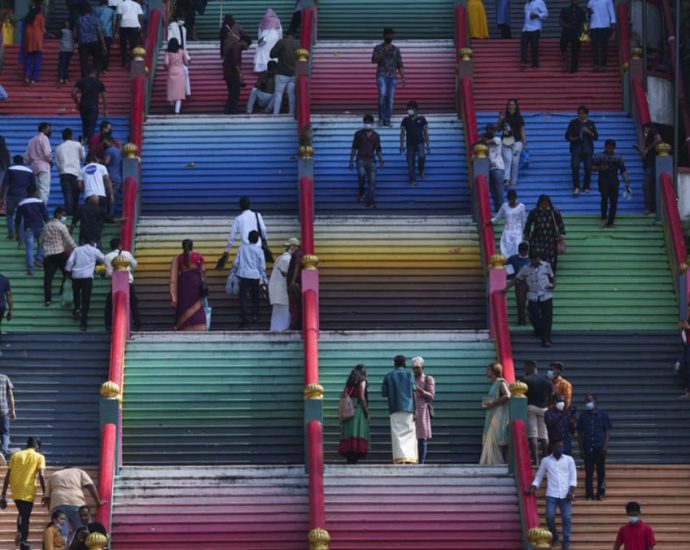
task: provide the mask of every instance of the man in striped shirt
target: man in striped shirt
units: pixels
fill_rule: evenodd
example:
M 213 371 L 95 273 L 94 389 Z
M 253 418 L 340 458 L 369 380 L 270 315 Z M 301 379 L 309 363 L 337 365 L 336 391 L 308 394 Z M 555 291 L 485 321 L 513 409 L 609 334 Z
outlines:
M 67 211 L 62 206 L 55 208 L 53 217 L 45 226 L 41 235 L 40 240 L 44 253 L 44 304 L 47 308 L 51 303 L 52 297 L 52 283 L 54 276 L 58 269 L 62 271 L 63 275 L 63 284 L 61 284 L 61 293 L 65 278 L 65 265 L 70 253 L 76 246 L 66 226 L 63 222 Z

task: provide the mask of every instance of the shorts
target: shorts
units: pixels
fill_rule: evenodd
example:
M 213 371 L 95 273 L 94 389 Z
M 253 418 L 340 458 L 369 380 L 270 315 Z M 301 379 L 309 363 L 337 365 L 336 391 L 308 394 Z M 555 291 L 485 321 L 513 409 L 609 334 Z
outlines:
M 544 420 L 544 416 L 547 409 L 532 405 L 528 405 L 528 420 L 527 424 L 528 428 L 528 439 L 539 439 L 548 440 L 548 434 L 546 425 Z

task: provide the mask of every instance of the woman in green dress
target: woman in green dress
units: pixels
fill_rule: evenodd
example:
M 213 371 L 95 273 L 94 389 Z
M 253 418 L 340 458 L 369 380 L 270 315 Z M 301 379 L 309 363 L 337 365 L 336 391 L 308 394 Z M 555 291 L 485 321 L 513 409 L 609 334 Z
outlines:
M 510 391 L 506 382 L 502 377 L 502 365 L 498 363 L 492 363 L 487 368 L 487 377 L 492 384 L 488 396 L 482 402 L 482 406 L 486 411 L 483 438 L 483 446 L 480 461 L 480 465 L 503 464 L 507 463 L 509 435 L 509 418 L 508 403 L 510 396 Z
M 346 458 L 347 464 L 355 464 L 361 459 L 367 458 L 370 434 L 369 427 L 369 416 L 366 367 L 362 364 L 358 364 L 350 373 L 343 391 L 343 395 L 349 395 L 355 407 L 355 412 L 353 417 L 343 422 L 341 429 L 341 435 L 339 447 L 339 454 Z

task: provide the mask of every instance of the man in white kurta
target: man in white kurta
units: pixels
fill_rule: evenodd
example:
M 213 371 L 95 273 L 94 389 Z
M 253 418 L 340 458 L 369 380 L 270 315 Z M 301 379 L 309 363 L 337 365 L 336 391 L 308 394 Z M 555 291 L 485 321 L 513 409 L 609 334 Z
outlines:
M 300 248 L 300 242 L 298 238 L 293 237 L 284 243 L 286 250 L 274 263 L 269 283 L 269 295 L 272 311 L 270 330 L 272 332 L 282 332 L 288 330 L 290 326 L 291 320 L 289 309 L 289 303 L 287 277 L 290 261 L 293 253 Z

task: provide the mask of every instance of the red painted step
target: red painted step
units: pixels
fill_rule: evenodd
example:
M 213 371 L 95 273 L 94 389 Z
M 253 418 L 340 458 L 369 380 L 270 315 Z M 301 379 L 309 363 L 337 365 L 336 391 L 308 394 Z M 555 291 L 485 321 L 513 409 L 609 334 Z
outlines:
M 70 65 L 71 82 L 62 87 L 57 88 L 58 40 L 46 40 L 41 73 L 39 82 L 29 86 L 25 85 L 23 69 L 18 63 L 18 45 L 6 46 L 5 62 L 0 81 L 10 96 L 7 100 L 0 102 L 0 115 L 76 115 L 78 111 L 70 96 L 72 86 L 80 77 L 78 53 L 75 49 Z M 109 115 L 124 115 L 129 113 L 131 85 L 128 71 L 120 66 L 118 45 L 113 43 L 109 73 L 101 77 L 106 89 L 108 111 Z
M 377 113 L 376 65 L 371 63 L 372 50 L 379 41 L 353 41 L 349 42 L 322 42 L 317 44 L 313 58 L 311 99 L 312 113 L 359 113 L 366 112 Z M 418 101 L 422 112 L 446 113 L 456 111 L 455 96 L 455 56 L 453 43 L 449 40 L 429 41 L 399 41 L 406 77 L 406 87 L 398 80 L 395 102 L 395 112 L 405 112 L 406 102 L 412 99 Z
M 521 69 L 519 55 L 520 48 L 519 40 L 473 40 L 472 45 L 473 53 L 475 106 L 477 111 L 497 111 L 504 107 L 508 98 L 517 97 L 522 111 L 574 111 L 579 104 L 587 104 L 592 111 L 620 111 L 622 107 L 622 85 L 618 65 L 617 47 L 615 41 L 609 43 L 609 69 L 605 72 L 592 72 L 590 43 L 584 43 L 581 52 L 580 69 L 575 75 L 564 71 L 560 52 L 558 39 L 547 39 L 540 40 L 540 69 Z

